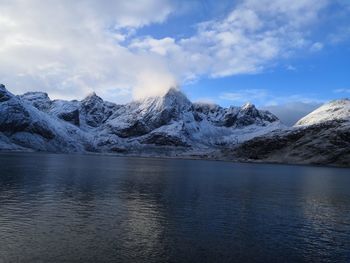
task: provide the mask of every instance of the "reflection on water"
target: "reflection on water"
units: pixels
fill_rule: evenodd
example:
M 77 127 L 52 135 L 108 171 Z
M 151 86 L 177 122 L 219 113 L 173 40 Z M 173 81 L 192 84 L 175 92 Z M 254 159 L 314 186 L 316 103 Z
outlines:
M 338 169 L 292 166 L 244 164 L 204 161 L 127 158 L 119 158 L 106 156 L 55 155 L 49 154 L 0 154 L 0 262 L 201 262 L 350 262 L 350 174 L 348 169 Z

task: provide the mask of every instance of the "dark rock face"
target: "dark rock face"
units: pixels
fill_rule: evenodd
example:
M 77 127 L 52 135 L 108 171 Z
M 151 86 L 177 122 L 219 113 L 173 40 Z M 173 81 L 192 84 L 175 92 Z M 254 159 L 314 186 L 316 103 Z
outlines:
M 2 132 L 6 132 L 10 134 L 25 130 L 30 124 L 30 117 L 29 112 L 25 109 L 26 108 L 17 101 L 13 99 L 9 98 L 9 99 L 0 103 L 0 131 Z
M 246 158 L 250 159 L 261 160 L 267 158 L 271 154 L 282 149 L 292 143 L 297 141 L 303 137 L 303 133 L 298 130 L 297 131 L 293 131 L 287 134 L 283 134 L 281 135 L 277 134 L 273 136 L 262 137 L 258 137 L 243 143 L 235 150 L 237 156 Z
M 142 121 L 137 120 L 130 125 L 130 126 L 113 130 L 113 128 L 111 128 L 112 132 L 122 138 L 134 137 L 141 136 L 146 134 L 150 131 L 148 128 Z
M 224 126 L 227 127 L 231 127 L 235 126 L 235 125 L 237 122 L 237 114 L 231 113 L 229 113 L 224 115 L 224 120 L 223 118 Z
M 79 111 L 80 110 L 76 109 L 69 112 L 63 112 L 58 114 L 58 118 L 59 118 L 65 121 L 72 123 L 74 125 L 79 126 L 80 124 L 80 120 Z
M 30 126 L 30 127 L 26 129 L 27 132 L 34 133 L 39 135 L 44 138 L 48 140 L 55 138 L 55 134 L 54 133 L 45 123 L 35 122 Z

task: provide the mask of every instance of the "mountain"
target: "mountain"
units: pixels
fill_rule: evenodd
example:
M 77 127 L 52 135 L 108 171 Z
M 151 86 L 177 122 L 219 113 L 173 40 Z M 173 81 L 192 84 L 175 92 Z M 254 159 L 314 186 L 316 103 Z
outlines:
M 291 128 L 281 131 L 275 131 L 265 135 L 256 137 L 243 143 L 232 149 L 226 151 L 225 155 L 229 156 L 234 159 L 245 161 L 275 162 L 280 163 L 315 164 L 343 166 L 350 166 L 350 100 L 346 99 L 332 101 L 323 105 L 300 120 Z
M 31 150 L 57 152 L 82 152 L 91 149 L 90 136 L 81 131 L 78 127 L 69 123 L 53 117 L 46 113 L 47 108 L 45 94 L 28 94 L 28 100 L 18 97 L 7 91 L 4 85 L 0 85 L 0 129 L 1 149 L 8 150 Z M 36 104 L 38 108 L 34 106 Z
M 248 104 L 238 107 L 223 108 L 217 105 L 193 103 L 179 90 L 175 88 L 170 89 L 164 96 L 152 97 L 122 105 L 107 102 L 93 93 L 89 95 L 81 101 L 50 100 L 48 94 L 41 92 L 29 92 L 22 95 L 16 96 L 9 92 L 2 84 L 0 90 L 0 132 L 1 149 L 9 149 L 61 152 L 104 152 L 125 153 L 139 155 L 200 155 L 212 153 L 219 150 L 223 146 L 233 145 L 254 137 L 283 127 L 278 118 L 269 112 L 257 110 L 254 105 Z
M 276 116 L 267 111 L 258 110 L 251 102 L 239 107 L 224 108 L 214 104 L 200 103 L 192 103 L 179 89 L 171 88 L 164 96 L 152 97 L 120 105 L 105 101 L 94 93 L 79 101 L 51 100 L 47 94 L 42 92 L 31 92 L 16 96 L 9 92 L 4 85 L 0 85 L 0 150 L 11 151 L 15 150 L 23 151 L 74 152 L 82 153 L 91 152 L 122 154 L 138 156 L 160 156 L 205 158 L 240 161 L 316 164 L 350 166 L 350 101 L 346 99 L 333 101 L 322 106 L 300 120 L 292 127 L 284 126 Z

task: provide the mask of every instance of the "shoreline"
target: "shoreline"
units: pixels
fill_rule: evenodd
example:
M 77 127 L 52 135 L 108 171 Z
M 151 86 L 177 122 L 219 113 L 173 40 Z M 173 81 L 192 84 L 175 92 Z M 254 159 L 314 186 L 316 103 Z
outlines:
M 94 156 L 114 157 L 127 158 L 150 159 L 173 160 L 184 160 L 203 161 L 207 161 L 222 162 L 236 164 L 246 164 L 269 165 L 297 166 L 324 168 L 350 169 L 350 166 L 331 165 L 321 164 L 314 164 L 292 163 L 288 163 L 268 161 L 252 160 L 233 160 L 222 158 L 202 158 L 198 156 L 172 156 L 148 155 L 148 156 L 132 154 L 123 154 L 100 152 L 102 153 L 92 152 L 70 152 L 66 153 L 58 152 L 31 151 L 12 150 L 8 150 L 2 151 L 0 148 L 0 155 L 11 154 L 42 154 L 57 155 Z

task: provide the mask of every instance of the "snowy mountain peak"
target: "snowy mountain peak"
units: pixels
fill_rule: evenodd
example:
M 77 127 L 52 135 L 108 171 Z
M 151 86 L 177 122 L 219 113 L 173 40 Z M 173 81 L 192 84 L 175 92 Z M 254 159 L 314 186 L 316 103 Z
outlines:
M 190 108 L 191 108 L 192 104 L 188 99 L 179 89 L 175 88 L 171 88 L 162 96 L 150 97 L 137 101 L 129 103 L 131 109 L 136 107 L 138 112 L 142 113 L 142 115 L 151 115 L 149 114 L 157 115 L 161 112 L 165 110 L 169 110 L 173 109 L 174 112 L 178 112 L 185 111 Z
M 171 106 L 177 105 L 181 107 L 180 108 L 183 106 L 186 107 L 190 107 L 192 104 L 186 96 L 186 95 L 179 90 L 181 89 L 175 88 L 170 88 L 166 94 L 162 97 L 164 105 Z
M 350 121 L 350 100 L 348 99 L 341 99 L 337 100 L 334 100 L 330 102 L 323 105 L 312 112 L 298 121 L 295 125 L 296 126 L 303 126 L 316 124 L 324 122 L 336 120 L 339 121 Z
M 92 92 L 90 93 L 82 100 L 83 102 L 86 101 L 84 102 L 89 101 L 102 101 L 104 100 L 95 93 L 96 92 Z
M 245 103 L 244 105 L 242 105 L 241 109 L 246 110 L 250 109 L 255 108 L 255 105 L 249 102 Z
M 163 96 L 163 97 L 172 96 L 185 96 L 181 91 L 179 88 L 175 87 L 171 87 Z

